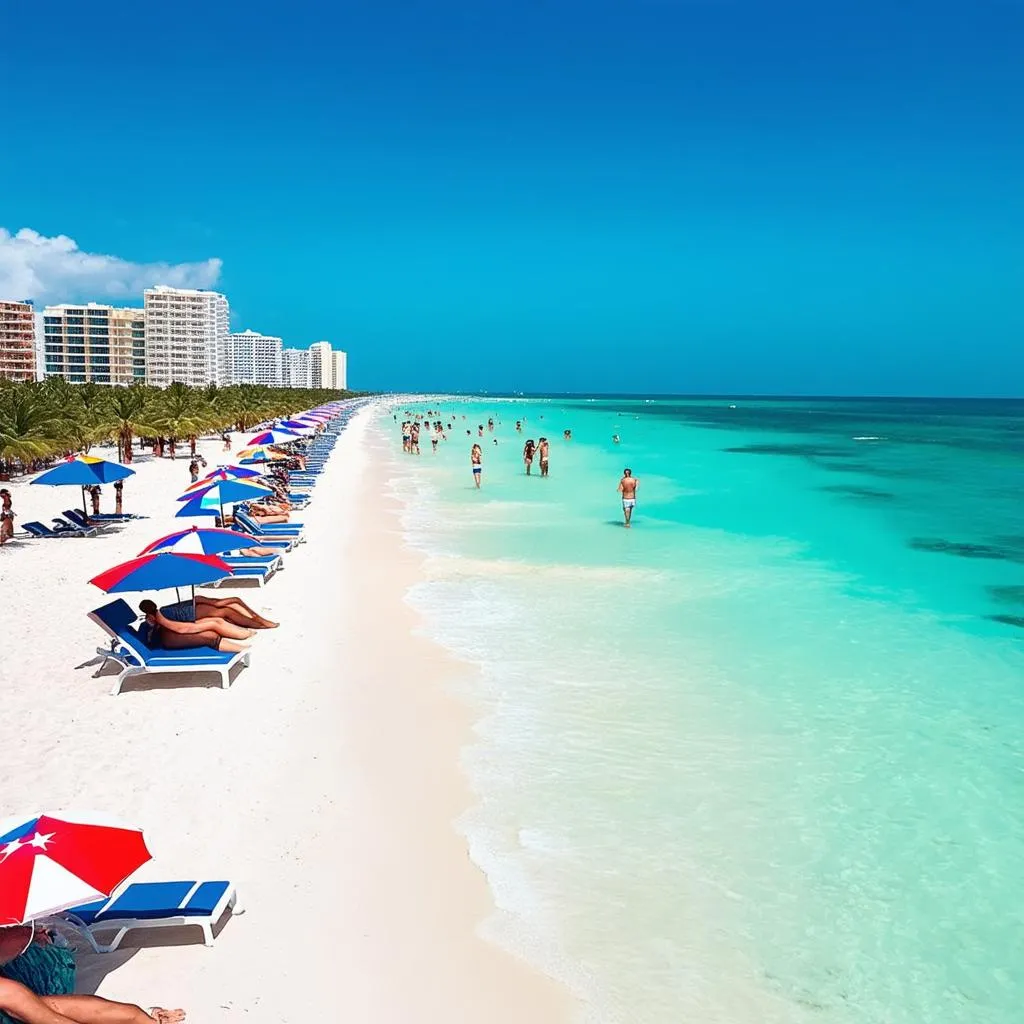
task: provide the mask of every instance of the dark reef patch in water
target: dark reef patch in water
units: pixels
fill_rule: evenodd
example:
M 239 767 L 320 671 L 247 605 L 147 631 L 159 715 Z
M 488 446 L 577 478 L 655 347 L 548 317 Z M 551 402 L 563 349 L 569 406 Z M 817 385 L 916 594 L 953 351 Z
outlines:
M 1002 624 L 1024 629 L 1024 616 L 1002 615 L 990 615 L 985 618 Z
M 941 538 L 912 538 L 907 545 L 916 550 L 947 554 L 963 558 L 1014 561 L 1024 561 L 1024 555 L 995 545 L 947 541 Z
M 861 487 L 853 485 L 826 485 L 819 489 L 823 491 L 851 497 L 873 500 L 890 500 L 896 497 L 894 493 L 867 487 Z
M 1006 604 L 1024 604 L 1024 585 L 994 585 L 986 588 L 987 591 L 992 599 L 999 603 Z
M 816 461 L 816 465 L 827 471 L 845 473 L 854 473 L 886 479 L 899 479 L 921 475 L 916 472 L 912 474 L 907 471 L 876 466 L 860 461 L 849 461 L 837 464 L 823 461 Z
M 835 446 L 803 444 L 774 444 L 767 443 L 729 447 L 722 450 L 728 453 L 770 455 L 811 459 L 826 458 L 848 458 L 850 453 L 846 450 Z

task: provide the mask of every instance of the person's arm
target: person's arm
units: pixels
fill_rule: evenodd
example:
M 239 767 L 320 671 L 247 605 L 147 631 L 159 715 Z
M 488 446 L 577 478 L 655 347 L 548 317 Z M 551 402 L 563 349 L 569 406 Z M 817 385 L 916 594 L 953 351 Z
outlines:
M 620 480 L 617 487 L 617 493 L 621 493 L 620 494 L 624 493 L 623 483 L 621 479 Z

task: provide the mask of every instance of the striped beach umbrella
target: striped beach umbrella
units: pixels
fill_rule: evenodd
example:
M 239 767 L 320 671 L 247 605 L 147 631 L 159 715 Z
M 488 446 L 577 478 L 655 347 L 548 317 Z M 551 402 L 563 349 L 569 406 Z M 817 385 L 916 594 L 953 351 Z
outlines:
M 274 428 L 257 434 L 248 441 L 248 446 L 266 445 L 273 444 L 284 444 L 293 443 L 300 439 L 300 435 L 293 431 L 280 428 Z
M 94 815 L 82 816 L 31 814 L 0 821 L 0 926 L 18 925 L 109 896 L 132 874 L 151 858 L 141 830 Z
M 229 529 L 193 526 L 187 529 L 179 530 L 153 541 L 140 552 L 140 556 L 161 551 L 171 551 L 181 554 L 215 555 L 252 546 L 253 536 Z
M 217 556 L 194 554 L 180 554 L 169 551 L 159 551 L 142 555 L 113 567 L 91 579 L 90 583 L 107 593 L 138 592 L 201 585 L 214 582 L 231 575 L 231 567 Z

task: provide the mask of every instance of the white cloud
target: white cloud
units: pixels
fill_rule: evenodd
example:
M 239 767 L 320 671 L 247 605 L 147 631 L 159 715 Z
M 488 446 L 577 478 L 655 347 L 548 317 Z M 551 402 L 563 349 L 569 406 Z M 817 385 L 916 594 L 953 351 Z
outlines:
M 135 263 L 116 256 L 83 252 L 72 238 L 62 235 L 46 237 L 31 229 L 23 228 L 14 234 L 0 226 L 0 297 L 17 299 L 30 298 L 39 303 L 75 302 L 93 300 L 128 300 L 141 303 L 143 289 L 159 284 L 193 288 L 210 288 L 219 278 L 223 261 L 215 258 L 193 263 Z

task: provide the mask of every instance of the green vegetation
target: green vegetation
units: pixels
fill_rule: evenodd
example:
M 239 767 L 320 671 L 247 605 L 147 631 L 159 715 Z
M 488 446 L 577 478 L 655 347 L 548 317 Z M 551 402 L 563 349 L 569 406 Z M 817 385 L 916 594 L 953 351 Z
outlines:
M 246 431 L 262 421 L 298 413 L 332 400 L 356 396 L 356 392 L 273 388 L 255 385 L 195 388 L 176 383 L 163 390 L 139 384 L 129 387 L 108 387 L 92 384 L 75 385 L 58 376 L 39 382 L 20 383 L 0 379 L 0 469 L 6 473 L 37 467 L 41 462 L 108 441 L 117 444 L 120 461 L 131 462 L 133 444 L 142 438 L 165 437 L 173 443 L 206 433 L 228 430 Z

